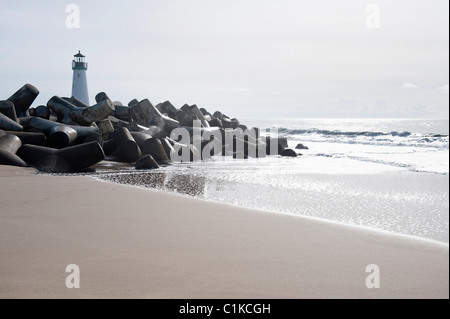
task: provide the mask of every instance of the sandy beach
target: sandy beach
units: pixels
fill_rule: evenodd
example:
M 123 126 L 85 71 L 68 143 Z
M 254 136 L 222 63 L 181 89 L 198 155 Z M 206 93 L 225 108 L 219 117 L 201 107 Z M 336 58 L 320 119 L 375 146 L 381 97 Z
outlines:
M 59 176 L 37 175 L 35 169 L 0 166 L 0 298 L 449 298 L 449 249 L 448 245 L 311 219 L 274 214 L 193 199 L 171 194 L 98 181 L 87 176 Z M 80 266 L 80 289 L 69 289 L 65 287 L 66 267 L 69 263 Z M 366 267 L 371 263 L 380 267 L 380 289 L 366 288 Z

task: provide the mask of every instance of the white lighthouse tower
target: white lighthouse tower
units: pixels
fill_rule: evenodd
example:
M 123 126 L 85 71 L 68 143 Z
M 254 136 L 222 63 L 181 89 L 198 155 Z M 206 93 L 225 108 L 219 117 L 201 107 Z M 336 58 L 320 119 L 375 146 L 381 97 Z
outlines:
M 88 105 L 90 105 L 89 100 L 87 84 L 87 78 L 86 74 L 87 68 L 87 63 L 85 60 L 85 56 L 80 53 L 80 50 L 74 57 L 72 64 L 73 75 L 72 90 L 72 95 Z

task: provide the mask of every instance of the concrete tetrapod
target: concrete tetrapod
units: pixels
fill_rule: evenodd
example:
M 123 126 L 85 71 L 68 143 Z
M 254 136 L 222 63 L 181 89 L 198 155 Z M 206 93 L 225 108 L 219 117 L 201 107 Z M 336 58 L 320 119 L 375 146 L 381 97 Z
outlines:
M 56 149 L 39 146 L 29 145 L 24 145 L 19 149 L 18 154 L 23 160 L 37 168 L 38 170 L 49 173 L 72 173 L 81 171 L 103 160 L 105 156 L 102 148 L 98 142 L 93 141 L 91 142 L 77 145 L 58 150 Z
M 12 120 L 12 121 L 17 122 L 17 116 L 13 102 L 12 102 L 8 100 L 4 100 L 0 101 L 0 113 L 4 114 L 5 115 Z
M 12 96 L 7 99 L 12 102 L 13 102 L 16 110 L 17 117 L 26 117 L 30 115 L 28 110 L 40 92 L 37 88 L 30 84 L 26 84 L 12 95 Z
M 111 155 L 113 160 L 121 162 L 125 162 L 130 163 L 137 161 L 141 156 L 141 150 L 136 142 L 127 128 L 121 127 L 117 127 L 113 134 L 114 140 L 117 147 L 116 151 Z
M 4 134 L 2 131 L 0 134 L 0 165 L 6 165 L 24 167 L 28 165 L 18 156 L 15 154 L 22 145 L 21 140 L 17 136 L 9 134 Z
M 150 155 L 156 160 L 159 165 L 164 166 L 171 165 L 172 163 L 170 159 L 168 157 L 162 143 L 161 142 L 158 138 L 148 138 L 143 144 L 142 150 L 142 154 L 145 155 L 149 154 Z

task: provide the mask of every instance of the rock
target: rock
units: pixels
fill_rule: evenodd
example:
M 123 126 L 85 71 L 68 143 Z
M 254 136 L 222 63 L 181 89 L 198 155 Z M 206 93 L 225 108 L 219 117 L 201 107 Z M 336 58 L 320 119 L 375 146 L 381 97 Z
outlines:
M 280 155 L 283 150 L 287 147 L 287 139 L 279 137 L 278 138 L 274 138 L 267 136 L 266 139 L 266 154 L 269 155 Z
M 81 171 L 103 160 L 105 157 L 103 150 L 99 143 L 94 141 L 91 142 L 65 148 L 59 150 L 40 146 L 28 145 L 24 145 L 19 149 L 18 154 L 21 158 L 41 171 L 49 173 L 72 173 Z
M 131 100 L 128 104 L 128 105 L 130 108 L 138 104 L 140 102 L 136 99 Z
M 79 99 L 73 96 L 69 98 L 68 101 L 69 102 L 75 106 L 77 107 L 86 108 L 90 106 Z
M 172 105 L 173 104 L 169 101 L 165 101 L 165 102 L 159 104 L 159 108 L 161 112 L 162 113 L 166 113 L 170 118 L 175 119 L 178 112 L 178 109 Z
M 13 131 L 6 131 L 3 133 L 10 134 L 17 136 L 21 141 L 23 145 L 28 144 L 43 146 L 47 145 L 47 141 L 46 136 L 42 133 L 25 132 Z
M 75 172 L 83 170 L 105 159 L 105 155 L 101 146 L 98 142 L 92 140 L 92 142 L 80 144 L 62 149 L 57 151 L 56 155 L 62 158 L 69 164 L 69 168 L 67 172 Z
M 45 119 L 49 119 L 51 114 L 50 110 L 45 106 L 43 105 L 41 105 L 37 107 L 33 109 L 34 108 L 29 109 L 29 114 L 30 112 L 31 116 L 39 117 Z
M 95 99 L 97 103 L 98 103 L 102 101 L 109 100 L 111 101 L 112 104 L 112 102 L 110 98 L 109 98 L 105 92 L 101 92 L 99 93 L 95 96 Z
M 212 119 L 213 118 L 213 114 L 212 116 L 205 108 L 200 108 L 200 111 L 205 117 L 208 116 Z
M 98 120 L 97 125 L 101 132 L 103 138 L 107 139 L 108 138 L 110 134 L 114 132 L 114 128 L 110 120 L 109 119 L 105 119 L 100 121 L 99 122 Z
M 224 129 L 232 129 L 233 127 L 233 125 L 230 119 L 225 117 L 223 117 L 222 120 L 222 124 Z
M 23 127 L 18 123 L 14 121 L 10 118 L 2 113 L 0 113 L 0 129 L 10 131 L 22 131 L 23 129 Z
M 231 122 L 231 128 L 235 129 L 239 127 L 240 125 L 239 119 L 238 121 L 236 118 L 234 118 L 230 120 Z
M 165 150 L 163 146 L 161 141 L 157 138 L 150 138 L 145 141 L 143 146 L 142 149 L 142 154 L 147 155 L 145 154 L 150 154 L 156 160 L 159 165 L 164 166 L 171 165 L 172 163 L 170 159 L 168 158 Z
M 22 145 L 21 141 L 16 135 L 6 134 L 0 137 L 0 165 L 6 165 L 13 166 L 26 167 L 27 165 L 20 157 L 15 154 Z
M 74 144 L 77 137 L 77 132 L 71 127 L 63 124 L 40 118 L 36 117 L 28 117 L 19 119 L 20 123 L 24 126 L 25 130 L 31 132 L 40 132 L 44 133 L 50 146 L 57 148 L 63 148 L 68 146 Z
M 11 101 L 6 100 L 2 100 L 1 102 L 0 100 L 0 113 L 6 116 L 12 120 L 12 121 L 17 122 L 17 117 L 14 105 Z
M 148 99 L 144 99 L 137 104 L 130 108 L 129 112 L 131 120 L 136 123 L 140 125 L 147 126 L 154 125 L 162 129 L 166 132 L 170 132 L 175 128 L 179 127 L 179 122 L 167 116 L 161 114 L 151 103 Z
M 111 156 L 116 160 L 122 162 L 127 162 L 129 163 L 134 162 L 140 158 L 142 154 L 141 150 L 132 136 L 128 129 L 123 127 L 120 127 L 115 130 L 113 134 L 114 140 L 117 146 L 117 150 Z
M 288 157 L 297 157 L 297 153 L 294 150 L 290 149 L 284 149 L 280 154 L 281 156 Z
M 114 116 L 119 119 L 125 121 L 129 122 L 130 120 L 129 111 L 129 107 L 127 106 L 123 106 L 115 105 L 115 112 Z
M 25 117 L 29 116 L 28 110 L 36 98 L 38 96 L 39 92 L 37 88 L 30 84 L 26 84 L 12 95 L 8 100 L 14 103 L 15 108 L 17 117 Z
M 214 118 L 210 121 L 209 122 L 209 126 L 212 127 L 216 127 L 223 128 L 223 125 L 221 120 L 216 118 Z
M 95 105 L 91 107 L 81 108 L 74 105 L 57 96 L 54 96 L 48 101 L 47 106 L 52 112 L 56 114 L 58 118 L 58 122 L 66 124 L 73 124 L 75 123 L 83 126 L 87 126 L 94 122 L 102 120 L 107 118 L 115 111 L 114 106 L 109 99 L 102 100 Z
M 142 169 L 155 169 L 160 167 L 156 161 L 151 155 L 147 154 L 138 159 L 135 164 L 135 169 L 141 170 Z
M 161 138 L 160 140 L 163 147 L 166 153 L 166 155 L 172 162 L 172 156 L 175 152 L 175 151 L 171 143 L 168 138 Z
M 221 112 L 217 111 L 215 113 L 214 111 L 213 118 L 215 118 L 221 120 L 223 119 L 223 114 Z
M 193 127 L 193 121 L 198 120 L 197 116 L 193 113 L 191 112 L 190 107 L 190 106 L 186 104 L 181 107 L 180 112 L 177 113 L 176 117 L 178 121 L 182 126 L 189 127 Z
M 306 146 L 300 143 L 296 146 L 295 150 L 296 149 L 303 149 L 307 150 L 310 149 Z
M 209 126 L 208 121 L 207 121 L 202 113 L 197 106 L 198 105 L 192 105 L 190 108 L 190 112 L 196 116 L 196 119 L 201 121 L 201 123 L 202 127 L 209 128 Z
M 114 139 L 112 139 L 104 141 L 103 145 L 103 149 L 106 156 L 110 156 L 111 155 L 116 151 L 118 147 Z
M 142 151 L 145 146 L 145 142 L 149 139 L 153 137 L 145 131 L 141 131 L 139 132 L 130 132 L 136 142 Z

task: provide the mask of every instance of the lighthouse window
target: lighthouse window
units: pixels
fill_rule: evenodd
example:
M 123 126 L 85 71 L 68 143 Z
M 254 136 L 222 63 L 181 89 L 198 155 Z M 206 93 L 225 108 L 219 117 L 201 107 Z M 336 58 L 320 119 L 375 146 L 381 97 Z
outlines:
M 78 79 L 80 76 L 80 74 L 78 74 Z

